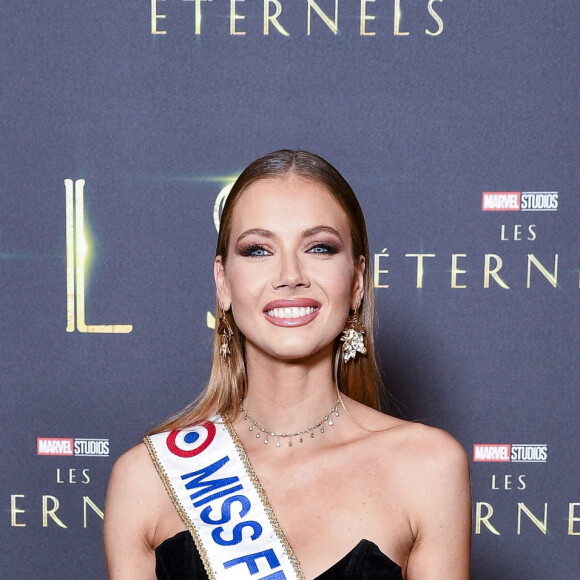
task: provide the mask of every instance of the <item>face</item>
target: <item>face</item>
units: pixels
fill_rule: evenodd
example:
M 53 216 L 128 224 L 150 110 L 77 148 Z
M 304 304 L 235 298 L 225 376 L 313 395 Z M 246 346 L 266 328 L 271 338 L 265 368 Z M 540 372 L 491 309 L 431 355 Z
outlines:
M 302 359 L 326 349 L 331 353 L 333 342 L 345 325 L 350 309 L 355 309 L 362 300 L 363 286 L 364 258 L 353 259 L 349 225 L 345 212 L 323 185 L 294 175 L 281 178 L 263 179 L 255 182 L 242 194 L 233 211 L 227 261 L 224 265 L 220 257 L 216 258 L 215 273 L 218 295 L 225 309 L 231 309 L 237 325 L 245 337 L 247 357 L 258 351 L 273 357 L 288 360 Z

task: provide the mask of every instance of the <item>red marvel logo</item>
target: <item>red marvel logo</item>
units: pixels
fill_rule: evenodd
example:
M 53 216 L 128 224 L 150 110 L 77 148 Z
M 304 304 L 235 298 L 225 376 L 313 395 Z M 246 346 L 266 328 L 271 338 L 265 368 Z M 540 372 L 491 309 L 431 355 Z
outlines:
M 520 211 L 520 204 L 521 192 L 484 192 L 482 195 L 482 211 Z
M 511 444 L 474 444 L 473 461 L 488 462 L 510 462 Z
M 37 438 L 37 455 L 49 455 L 70 456 L 74 455 L 73 442 L 73 438 Z

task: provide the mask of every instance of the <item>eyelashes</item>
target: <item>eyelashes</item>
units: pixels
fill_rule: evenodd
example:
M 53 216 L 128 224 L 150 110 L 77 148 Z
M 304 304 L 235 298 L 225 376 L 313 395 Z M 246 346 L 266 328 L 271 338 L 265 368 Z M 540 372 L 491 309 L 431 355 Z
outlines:
M 264 246 L 260 244 L 249 244 L 251 245 L 241 247 L 238 251 L 241 256 L 244 257 L 260 258 L 272 255 L 272 252 Z M 321 255 L 335 255 L 339 250 L 335 245 L 327 243 L 315 243 L 306 249 L 306 253 Z
M 307 251 L 310 253 L 321 254 L 335 254 L 338 252 L 338 248 L 332 244 L 324 243 L 317 243 L 309 248 Z
M 262 257 L 267 256 L 272 254 L 263 246 L 254 244 L 239 249 L 239 254 L 244 257 Z

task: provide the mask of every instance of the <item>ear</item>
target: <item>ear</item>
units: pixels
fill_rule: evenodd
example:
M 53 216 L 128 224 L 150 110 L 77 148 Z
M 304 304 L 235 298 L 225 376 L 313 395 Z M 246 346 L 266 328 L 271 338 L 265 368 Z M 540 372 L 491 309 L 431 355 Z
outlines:
M 225 271 L 225 267 L 221 256 L 217 255 L 215 259 L 214 264 L 214 277 L 218 298 L 223 307 L 224 311 L 228 311 L 231 306 L 231 293 L 228 279 Z
M 361 255 L 355 264 L 355 268 L 351 292 L 351 310 L 356 311 L 360 305 L 364 296 L 364 275 L 366 264 L 365 257 Z

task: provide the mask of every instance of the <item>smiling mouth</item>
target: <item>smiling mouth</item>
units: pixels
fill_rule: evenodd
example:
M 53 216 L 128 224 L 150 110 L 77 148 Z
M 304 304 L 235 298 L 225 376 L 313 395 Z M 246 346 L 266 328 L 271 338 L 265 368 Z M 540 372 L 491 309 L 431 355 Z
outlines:
M 265 306 L 263 313 L 267 321 L 275 326 L 289 328 L 307 325 L 317 317 L 321 310 L 321 304 L 314 300 L 303 298 L 288 300 L 279 300 L 273 301 Z
M 313 307 L 286 307 L 284 308 L 276 308 L 266 311 L 266 314 L 271 317 L 279 319 L 296 319 L 304 317 L 314 313 L 317 309 Z

